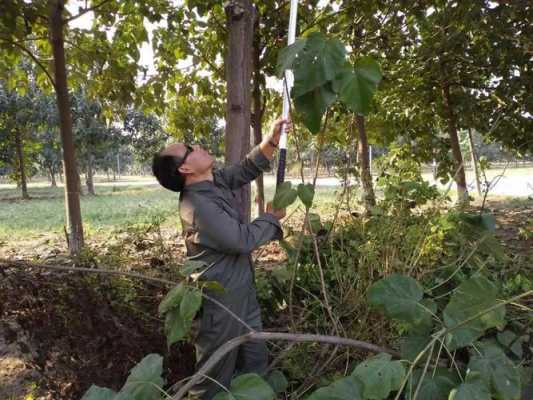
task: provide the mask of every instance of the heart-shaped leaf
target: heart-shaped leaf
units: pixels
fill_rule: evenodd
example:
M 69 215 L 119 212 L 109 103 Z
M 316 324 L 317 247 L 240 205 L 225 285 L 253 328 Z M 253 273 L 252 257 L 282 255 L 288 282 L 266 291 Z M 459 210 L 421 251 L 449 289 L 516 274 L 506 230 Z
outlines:
M 463 322 L 468 320 L 480 313 L 493 307 L 498 305 L 498 301 L 499 289 L 497 285 L 481 275 L 476 275 L 462 283 L 455 291 L 451 297 L 450 301 L 443 312 L 444 322 L 448 329 L 453 329 L 446 339 L 448 347 L 452 350 L 469 345 L 478 338 L 488 329 L 494 327 L 503 327 L 505 323 L 504 319 L 505 315 L 505 306 L 498 307 L 463 325 Z
M 229 392 L 223 391 L 218 393 L 212 400 L 271 400 L 275 398 L 275 393 L 269 384 L 262 378 L 258 375 L 253 373 L 248 373 L 239 376 L 232 380 Z
M 365 399 L 378 400 L 384 399 L 388 397 L 391 391 L 398 390 L 405 375 L 405 369 L 400 361 L 391 361 L 391 355 L 383 353 L 365 361 L 357 366 L 351 375 L 358 378 L 363 384 L 363 394 Z
M 273 200 L 273 207 L 276 209 L 283 209 L 287 207 L 295 201 L 297 197 L 297 191 L 292 188 L 292 183 L 289 181 L 284 182 L 276 188 L 276 193 Z

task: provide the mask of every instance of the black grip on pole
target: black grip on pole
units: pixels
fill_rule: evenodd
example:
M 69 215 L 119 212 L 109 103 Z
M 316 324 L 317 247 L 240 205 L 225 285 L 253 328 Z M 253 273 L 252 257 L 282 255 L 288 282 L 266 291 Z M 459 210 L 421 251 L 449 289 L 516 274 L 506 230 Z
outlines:
M 276 186 L 280 186 L 284 181 L 285 175 L 286 155 L 286 149 L 282 148 L 281 148 L 279 152 L 279 160 L 277 172 L 277 179 Z

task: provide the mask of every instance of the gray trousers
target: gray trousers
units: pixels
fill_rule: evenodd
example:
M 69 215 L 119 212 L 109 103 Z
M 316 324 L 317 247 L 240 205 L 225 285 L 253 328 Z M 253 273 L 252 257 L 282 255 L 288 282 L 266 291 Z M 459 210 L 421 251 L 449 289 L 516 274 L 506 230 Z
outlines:
M 229 353 L 221 360 L 215 366 L 208 374 L 209 378 L 205 378 L 189 392 L 191 394 L 204 400 L 211 400 L 216 393 L 223 390 L 220 384 L 229 389 L 231 380 L 235 375 L 253 372 L 261 375 L 265 373 L 268 361 L 266 345 L 264 341 L 250 342 L 243 344 Z M 197 368 L 201 367 L 206 360 L 223 344 L 233 338 L 247 333 L 247 328 L 217 305 L 205 299 L 204 301 L 198 336 L 195 344 L 196 350 Z M 236 291 L 215 297 L 254 330 L 262 330 L 262 324 L 260 310 L 256 297 L 255 289 L 251 288 L 244 291 Z

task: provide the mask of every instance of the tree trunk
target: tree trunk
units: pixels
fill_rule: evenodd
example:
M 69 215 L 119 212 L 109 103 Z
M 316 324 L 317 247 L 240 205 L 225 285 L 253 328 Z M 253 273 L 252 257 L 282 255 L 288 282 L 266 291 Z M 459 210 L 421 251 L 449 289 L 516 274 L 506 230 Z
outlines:
M 120 153 L 117 153 L 116 160 L 117 158 L 117 172 L 116 176 L 114 172 L 113 176 L 113 180 L 116 181 L 117 174 L 119 179 L 120 179 Z
M 477 191 L 479 196 L 481 196 L 482 195 L 480 178 L 480 174 L 478 166 L 478 161 L 472 134 L 471 129 L 472 128 L 468 128 L 468 136 L 471 155 L 471 160 L 474 172 Z
M 263 113 L 261 97 L 261 82 L 265 79 L 261 72 L 260 58 L 261 46 L 259 27 L 259 14 L 257 14 L 254 25 L 253 58 L 253 115 L 252 122 L 254 137 L 254 145 L 256 146 L 260 144 L 262 140 L 262 131 Z M 256 179 L 257 195 L 256 202 L 258 215 L 262 215 L 265 211 L 265 205 L 264 184 L 263 173 Z
M 89 154 L 88 157 L 87 164 L 87 168 L 86 181 L 87 191 L 89 195 L 95 195 L 94 184 L 94 177 L 93 164 L 94 158 L 92 154 Z
M 463 160 L 458 137 L 456 118 L 451 101 L 449 82 L 444 81 L 442 87 L 443 103 L 448 127 L 448 131 L 453 157 L 455 162 L 454 171 L 458 194 L 457 203 L 460 207 L 468 204 L 468 194 Z
M 255 11 L 250 0 L 232 0 L 225 7 L 228 31 L 228 51 L 225 62 L 226 66 L 227 94 L 225 148 L 225 161 L 227 165 L 238 163 L 246 156 L 250 147 L 250 102 L 250 91 L 252 52 L 253 26 Z M 241 221 L 246 222 L 250 221 L 250 185 L 246 185 L 235 192 L 238 204 Z
M 363 192 L 363 201 L 366 213 L 370 213 L 372 208 L 376 203 L 371 173 L 370 169 L 369 150 L 368 142 L 364 122 L 364 116 L 356 115 L 356 124 L 358 132 L 358 146 L 357 150 L 358 156 L 357 158 L 359 163 L 360 171 L 360 176 Z
M 72 135 L 72 125 L 70 104 L 68 93 L 63 36 L 63 23 L 62 16 L 64 8 L 64 4 L 63 0 L 52 0 L 50 3 L 50 40 L 53 52 L 55 89 L 60 120 L 60 131 L 63 150 L 63 155 L 65 178 L 65 193 L 66 219 L 69 230 L 67 237 L 69 250 L 71 255 L 78 255 L 83 247 L 83 230 L 80 205 L 79 192 L 80 184 L 75 155 L 75 148 Z
M 23 148 L 23 143 L 21 131 L 16 127 L 16 133 L 15 137 L 16 145 L 17 161 L 19 173 L 18 180 L 21 190 L 23 199 L 29 199 L 29 195 L 27 189 L 27 178 L 25 172 L 25 168 Z
M 57 183 L 55 177 L 55 173 L 52 165 L 51 167 L 50 165 L 49 170 L 51 181 L 51 187 L 57 187 Z

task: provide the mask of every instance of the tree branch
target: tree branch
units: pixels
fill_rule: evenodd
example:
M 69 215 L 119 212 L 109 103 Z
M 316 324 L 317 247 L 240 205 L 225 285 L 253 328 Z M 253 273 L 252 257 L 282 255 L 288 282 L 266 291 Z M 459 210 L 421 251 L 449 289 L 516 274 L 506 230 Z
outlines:
M 95 5 L 92 7 L 86 8 L 81 10 L 79 14 L 75 15 L 63 20 L 63 24 L 67 24 L 73 20 L 74 20 L 89 12 L 94 11 L 102 6 L 107 3 L 111 1 L 112 0 L 104 0 L 99 3 Z
M 49 72 L 46 68 L 32 52 L 27 48 L 21 44 L 19 43 L 3 37 L 1 37 L 0 40 L 10 43 L 19 48 L 27 54 L 28 54 L 37 65 L 37 66 L 41 68 L 42 70 L 46 75 L 50 81 L 53 87 L 55 88 L 55 82 Z
M 183 385 L 172 398 L 172 400 L 181 400 L 191 388 L 195 385 L 229 352 L 246 342 L 254 340 L 259 341 L 280 340 L 292 342 L 317 342 L 348 346 L 375 353 L 387 353 L 397 358 L 401 357 L 398 352 L 369 343 L 352 339 L 335 336 L 308 334 L 296 334 L 276 332 L 259 332 L 254 331 L 234 338 L 220 346 L 184 386 Z

